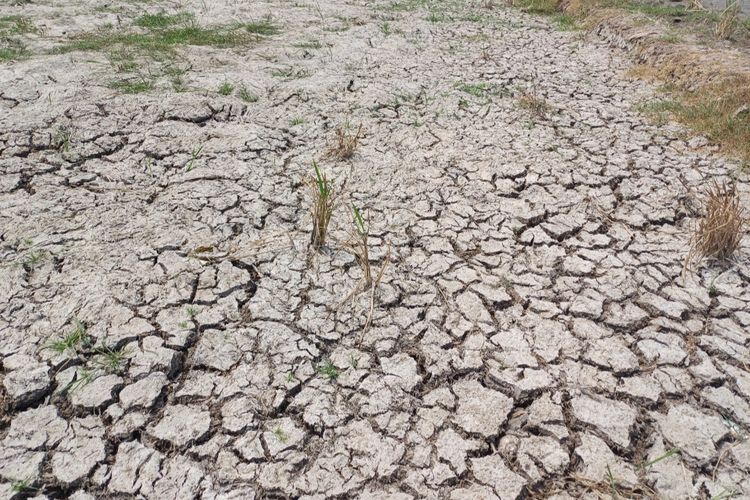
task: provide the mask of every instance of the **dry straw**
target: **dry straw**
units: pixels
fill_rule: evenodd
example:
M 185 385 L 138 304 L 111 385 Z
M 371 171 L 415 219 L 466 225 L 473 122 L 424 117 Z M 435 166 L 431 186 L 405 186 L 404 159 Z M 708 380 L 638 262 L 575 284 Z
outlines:
M 737 192 L 734 185 L 724 182 L 720 184 L 715 180 L 709 187 L 703 201 L 704 214 L 698 221 L 690 241 L 690 245 L 686 261 L 686 267 L 705 258 L 727 259 L 731 257 L 739 247 L 742 238 L 744 226 L 747 221 Z
M 336 138 L 334 143 L 326 152 L 323 158 L 331 158 L 339 160 L 344 160 L 352 157 L 359 144 L 359 140 L 363 137 L 362 126 L 361 123 L 355 133 L 347 133 L 345 129 L 340 127 L 335 130 Z

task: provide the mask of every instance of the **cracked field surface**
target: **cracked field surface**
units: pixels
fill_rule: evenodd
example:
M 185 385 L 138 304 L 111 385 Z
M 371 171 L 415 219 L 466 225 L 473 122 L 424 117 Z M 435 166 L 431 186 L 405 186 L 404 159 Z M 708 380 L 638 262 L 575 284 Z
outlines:
M 391 498 L 509 499 L 535 497 L 711 498 L 750 497 L 750 295 L 747 239 L 732 263 L 708 262 L 682 273 L 689 236 L 707 180 L 736 176 L 738 166 L 670 124 L 652 124 L 636 112 L 637 105 L 654 97 L 654 87 L 624 78 L 629 62 L 595 36 L 557 30 L 551 21 L 483 3 L 291 2 L 184 1 L 181 8 L 205 27 L 260 20 L 270 13 L 277 28 L 238 46 L 186 45 L 155 54 L 122 55 L 123 47 L 82 51 L 65 44 L 97 29 L 141 33 L 134 20 L 155 5 L 141 2 L 103 9 L 100 3 L 70 0 L 2 7 L 11 14 L 28 17 L 40 30 L 27 36 L 28 58 L 0 64 L 0 400 L 0 497 L 100 498 Z M 344 194 L 334 215 L 329 245 L 317 254 L 310 251 L 309 179 L 314 158 Z M 373 273 L 384 270 L 375 292 L 348 296 L 362 275 L 356 259 L 339 245 L 351 229 L 350 203 L 363 207 L 369 223 Z M 362 127 L 363 137 L 352 159 L 323 159 L 339 126 Z M 747 206 L 748 182 L 737 184 Z

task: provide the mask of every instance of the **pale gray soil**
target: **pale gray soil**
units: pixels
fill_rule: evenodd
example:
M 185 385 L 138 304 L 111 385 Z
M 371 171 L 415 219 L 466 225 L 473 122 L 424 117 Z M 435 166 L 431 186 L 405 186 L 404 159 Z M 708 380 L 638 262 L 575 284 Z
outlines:
M 629 62 L 602 42 L 506 8 L 459 2 L 430 23 L 427 10 L 395 11 L 383 2 L 294 2 L 182 1 L 181 6 L 206 25 L 259 19 L 270 12 L 282 31 L 244 49 L 194 47 L 182 48 L 183 92 L 161 75 L 149 92 L 129 95 L 109 87 L 119 76 L 104 52 L 44 53 L 68 37 L 110 23 L 124 30 L 152 4 L 125 4 L 117 13 L 93 9 L 102 3 L 71 0 L 1 8 L 31 18 L 45 33 L 27 36 L 31 58 L 0 64 L 0 383 L 5 414 L 0 425 L 0 498 L 24 495 L 59 498 L 447 498 L 610 497 L 706 498 L 750 495 L 750 306 L 750 239 L 731 263 L 707 262 L 681 277 L 689 236 L 707 180 L 737 174 L 737 166 L 671 125 L 653 125 L 634 108 L 654 97 L 654 88 L 624 78 Z M 334 129 L 347 123 L 366 134 L 351 161 L 320 160 L 320 165 L 346 192 L 334 217 L 331 245 L 317 256 L 309 252 L 309 194 L 305 182 L 334 137 Z M 365 292 L 337 308 L 362 275 L 353 257 L 339 246 L 351 225 L 350 200 L 364 208 L 370 223 L 373 274 L 390 258 L 374 297 L 372 327 L 365 330 L 371 295 Z M 92 338 L 58 354 L 50 345 L 74 330 L 78 318 Z M 524 90 L 546 101 L 550 109 L 539 115 L 519 105 Z M 105 367 L 104 344 L 125 357 Z M 237 97 L 241 85 L 260 98 L 253 103 Z M 216 92 L 225 81 L 236 86 L 229 97 Z M 748 182 L 738 185 L 748 206 Z

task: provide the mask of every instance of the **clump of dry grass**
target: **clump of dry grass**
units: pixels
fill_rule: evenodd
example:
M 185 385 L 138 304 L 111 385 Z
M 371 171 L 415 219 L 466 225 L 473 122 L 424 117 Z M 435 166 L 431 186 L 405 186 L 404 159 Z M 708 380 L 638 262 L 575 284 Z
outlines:
M 544 98 L 538 96 L 532 92 L 525 91 L 520 94 L 518 100 L 520 105 L 524 108 L 529 110 L 534 114 L 540 117 L 544 117 L 549 110 L 551 108 Z
M 331 146 L 329 148 L 324 155 L 325 158 L 333 158 L 339 160 L 351 158 L 358 146 L 359 142 L 363 135 L 362 128 L 361 123 L 355 133 L 349 133 L 342 127 L 337 128 L 335 132 L 336 136 L 335 143 Z
M 715 181 L 709 186 L 703 201 L 704 215 L 698 221 L 690 241 L 690 245 L 686 261 L 686 266 L 706 258 L 726 259 L 732 256 L 739 247 L 742 238 L 744 225 L 747 221 L 744 216 L 744 211 L 740 203 L 739 196 L 734 186 L 725 182 L 721 184 Z
M 312 198 L 311 211 L 313 226 L 311 236 L 311 245 L 315 250 L 319 250 L 325 243 L 328 228 L 335 205 L 335 193 L 331 183 L 315 161 L 313 161 L 314 175 L 308 182 Z
M 740 10 L 739 1 L 735 0 L 732 4 L 728 5 L 722 13 L 718 22 L 715 28 L 715 35 L 721 39 L 726 40 L 730 38 L 734 32 L 737 24 L 737 21 Z

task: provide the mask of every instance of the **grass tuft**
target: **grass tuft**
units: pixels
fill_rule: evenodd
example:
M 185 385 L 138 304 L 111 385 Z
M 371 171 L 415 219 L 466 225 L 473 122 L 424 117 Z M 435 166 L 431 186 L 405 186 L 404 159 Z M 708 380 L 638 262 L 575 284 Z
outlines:
M 220 95 L 227 96 L 231 94 L 234 90 L 234 85 L 226 81 L 219 87 L 218 92 Z
M 549 105 L 544 98 L 537 96 L 534 92 L 525 91 L 520 94 L 518 99 L 520 106 L 530 111 L 535 115 L 539 117 L 544 117 L 551 107 Z
M 243 86 L 238 89 L 238 95 L 240 99 L 246 102 L 251 103 L 257 102 L 259 98 L 255 95 L 250 92 L 246 87 Z
M 734 186 L 725 182 L 720 184 L 716 180 L 709 187 L 703 202 L 704 214 L 698 221 L 692 236 L 685 265 L 707 258 L 729 259 L 739 247 L 743 233 L 743 229 L 747 221 L 744 215 L 744 211 L 740 203 L 739 195 Z
M 343 160 L 351 158 L 358 146 L 359 140 L 363 137 L 362 128 L 361 123 L 355 133 L 348 133 L 344 127 L 337 128 L 335 132 L 336 136 L 335 143 L 325 152 L 324 157 L 329 158 L 333 158 L 339 160 Z
M 87 333 L 86 325 L 77 319 L 74 322 L 74 329 L 62 338 L 52 342 L 47 345 L 46 348 L 50 349 L 59 355 L 61 355 L 67 351 L 77 351 L 79 347 L 87 348 L 92 344 L 92 339 Z
M 335 194 L 332 185 L 324 172 L 322 172 L 317 163 L 313 160 L 314 176 L 309 183 L 312 199 L 311 211 L 313 222 L 313 226 L 311 236 L 311 245 L 313 249 L 318 250 L 325 244 L 328 228 L 335 205 Z
M 338 369 L 336 368 L 330 360 L 327 360 L 317 366 L 316 371 L 318 374 L 328 378 L 331 381 L 336 379 L 339 375 Z
M 172 15 L 165 14 L 163 11 L 155 14 L 144 14 L 134 20 L 134 25 L 152 30 L 167 28 L 171 26 L 192 22 L 194 18 L 193 14 L 185 12 Z
M 367 225 L 358 207 L 352 204 L 354 232 L 346 245 L 351 251 L 363 272 L 363 276 L 362 280 L 364 288 L 370 288 L 372 284 L 372 280 L 371 267 L 369 257 L 369 247 L 368 243 L 369 233 L 369 225 Z

